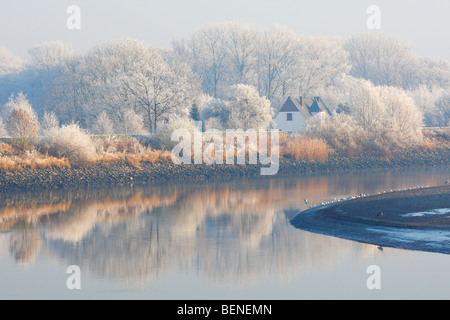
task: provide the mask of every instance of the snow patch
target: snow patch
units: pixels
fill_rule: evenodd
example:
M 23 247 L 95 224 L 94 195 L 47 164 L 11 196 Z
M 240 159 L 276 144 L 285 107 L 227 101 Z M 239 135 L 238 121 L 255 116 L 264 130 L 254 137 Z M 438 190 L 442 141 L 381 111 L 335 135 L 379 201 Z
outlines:
M 376 233 L 382 234 L 386 238 L 399 242 L 409 242 L 407 243 L 418 242 L 427 243 L 430 245 L 435 246 L 446 247 L 450 246 L 450 232 L 445 230 L 428 230 L 406 229 L 387 228 L 383 228 L 371 227 L 366 230 Z
M 403 217 L 421 217 L 427 215 L 435 215 L 450 214 L 450 208 L 442 208 L 440 209 L 435 209 L 427 211 L 417 212 L 408 213 L 400 215 Z

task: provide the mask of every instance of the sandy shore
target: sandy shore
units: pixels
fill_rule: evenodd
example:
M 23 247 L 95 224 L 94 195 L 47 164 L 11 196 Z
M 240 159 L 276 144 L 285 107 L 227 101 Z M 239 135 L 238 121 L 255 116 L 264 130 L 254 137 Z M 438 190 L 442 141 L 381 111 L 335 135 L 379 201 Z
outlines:
M 309 209 L 300 213 L 291 220 L 291 224 L 300 229 L 317 233 L 383 246 L 443 253 L 450 254 L 450 210 L 444 210 L 450 207 L 450 184 L 442 186 L 384 193 L 378 195 L 356 198 Z

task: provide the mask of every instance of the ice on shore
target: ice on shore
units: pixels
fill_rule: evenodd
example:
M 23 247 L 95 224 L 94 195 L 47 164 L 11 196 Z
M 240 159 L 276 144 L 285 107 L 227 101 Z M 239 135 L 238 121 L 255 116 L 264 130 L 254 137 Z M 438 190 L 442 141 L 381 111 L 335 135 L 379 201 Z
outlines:
M 415 212 L 403 214 L 400 216 L 405 217 L 421 217 L 427 215 L 435 215 L 450 214 L 450 208 L 442 208 L 440 209 L 434 209 L 426 211 L 419 212 Z
M 450 249 L 450 232 L 445 230 L 428 230 L 406 229 L 375 227 L 371 228 L 367 228 L 367 231 L 377 233 L 395 247 L 405 247 L 420 249 L 439 249 L 438 252 L 444 252 L 448 254 Z

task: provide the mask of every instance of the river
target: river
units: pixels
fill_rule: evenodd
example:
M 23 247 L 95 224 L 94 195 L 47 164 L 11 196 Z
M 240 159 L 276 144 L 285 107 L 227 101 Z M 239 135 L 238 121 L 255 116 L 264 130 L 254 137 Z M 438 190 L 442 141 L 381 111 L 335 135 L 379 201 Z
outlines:
M 95 189 L 48 191 L 28 193 L 0 194 L 0 299 L 277 299 L 450 299 L 450 255 L 387 248 L 311 233 L 294 228 L 288 220 L 311 205 L 351 196 L 421 186 L 440 185 L 450 177 L 450 167 L 396 169 L 286 177 L 257 178 L 257 179 Z M 378 266 L 377 282 L 380 286 L 374 289 L 367 284 L 372 275 L 370 266 Z

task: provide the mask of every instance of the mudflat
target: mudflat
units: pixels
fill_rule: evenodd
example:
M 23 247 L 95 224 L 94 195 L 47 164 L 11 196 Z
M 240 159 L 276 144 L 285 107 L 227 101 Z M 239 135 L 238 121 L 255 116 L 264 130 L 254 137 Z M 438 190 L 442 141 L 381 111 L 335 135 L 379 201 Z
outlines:
M 291 220 L 291 224 L 299 229 L 377 245 L 450 254 L 450 184 L 441 186 L 383 193 L 371 196 L 357 198 L 338 202 L 314 208 L 301 212 Z

